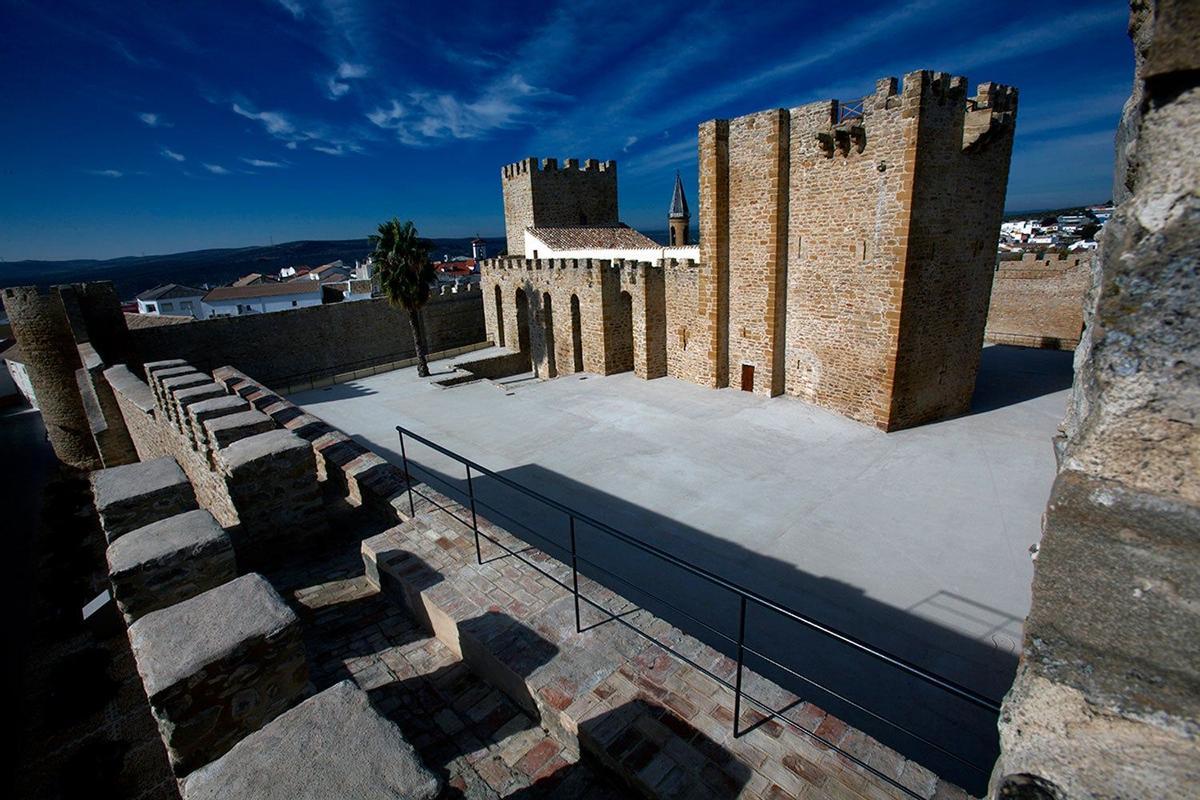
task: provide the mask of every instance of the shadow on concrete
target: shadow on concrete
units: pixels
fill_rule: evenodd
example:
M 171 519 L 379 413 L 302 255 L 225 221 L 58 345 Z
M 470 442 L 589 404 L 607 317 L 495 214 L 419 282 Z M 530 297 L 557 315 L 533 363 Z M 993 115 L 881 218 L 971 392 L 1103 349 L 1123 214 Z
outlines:
M 373 395 L 378 393 L 375 390 L 352 381 L 345 383 L 337 384 L 316 390 L 304 390 L 312 393 L 312 398 L 306 400 L 305 406 L 317 405 L 321 403 Z
M 1023 402 L 1069 388 L 1073 381 L 1073 351 L 1027 348 L 1004 345 L 993 345 L 983 348 L 970 414 L 983 413 Z
M 752 587 L 771 600 L 998 701 L 1010 685 L 1016 666 L 1015 653 L 905 610 L 876 601 L 854 585 L 799 570 L 791 563 L 767 557 L 534 464 L 501 471 L 502 477 L 536 491 L 646 543 L 679 556 L 736 584 Z M 995 715 L 948 694 L 846 644 L 751 602 L 746 617 L 747 666 L 971 792 L 982 793 L 999 748 Z M 729 656 L 734 656 L 738 619 L 738 595 L 625 543 L 582 521 L 575 522 L 580 571 Z M 476 474 L 473 482 L 479 514 L 569 564 L 569 519 L 563 514 L 489 477 Z M 407 458 L 414 476 L 460 502 L 469 503 L 465 479 L 441 471 L 455 469 L 455 463 L 410 440 Z M 954 755 L 948 755 L 872 715 L 896 722 Z M 958 602 L 970 612 L 979 604 L 946 590 L 942 602 Z M 485 542 L 484 559 L 505 555 L 499 549 Z M 779 669 L 772 661 L 797 671 L 802 678 Z M 380 453 L 399 464 L 398 452 Z

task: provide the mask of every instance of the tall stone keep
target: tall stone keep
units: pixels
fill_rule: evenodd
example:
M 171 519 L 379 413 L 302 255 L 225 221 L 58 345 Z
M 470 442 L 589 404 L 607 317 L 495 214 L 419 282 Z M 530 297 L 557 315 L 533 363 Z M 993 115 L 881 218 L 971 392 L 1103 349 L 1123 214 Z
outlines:
M 582 225 L 597 226 L 619 224 L 616 162 L 587 159 L 581 168 L 578 159 L 565 159 L 561 168 L 556 159 L 548 158 L 540 162 L 533 157 L 501 168 L 508 254 L 519 255 L 524 253 L 524 233 L 527 227 L 556 227 Z
M 852 102 L 826 101 L 703 123 L 699 129 L 701 274 L 697 304 L 706 323 L 693 337 L 707 348 L 710 364 L 696 379 L 713 386 L 732 386 L 768 395 L 787 393 L 889 431 L 968 411 L 980 357 L 1015 126 L 1017 94 L 1013 88 L 985 82 L 969 97 L 965 77 L 920 70 L 905 76 L 902 87 L 894 77 L 878 80 L 874 94 Z

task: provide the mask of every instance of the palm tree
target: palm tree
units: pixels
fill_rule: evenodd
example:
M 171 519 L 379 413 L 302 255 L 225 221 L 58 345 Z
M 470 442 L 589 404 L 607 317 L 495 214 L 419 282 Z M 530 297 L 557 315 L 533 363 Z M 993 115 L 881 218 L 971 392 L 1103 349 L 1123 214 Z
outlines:
M 381 290 L 391 305 L 407 310 L 416 353 L 419 377 L 428 377 L 427 351 L 419 314 L 422 307 L 428 302 L 431 292 L 431 285 L 436 276 L 428 256 L 429 244 L 418 237 L 417 230 L 411 221 L 401 223 L 396 217 L 379 225 L 376 233 L 368 238 L 374 248 L 372 259 L 378 270 Z

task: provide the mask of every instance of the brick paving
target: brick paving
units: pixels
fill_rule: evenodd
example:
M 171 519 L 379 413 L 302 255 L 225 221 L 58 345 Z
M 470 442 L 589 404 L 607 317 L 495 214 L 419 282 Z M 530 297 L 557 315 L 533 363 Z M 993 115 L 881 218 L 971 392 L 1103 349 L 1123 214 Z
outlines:
M 477 647 L 505 666 L 492 681 L 521 680 L 532 696 L 544 723 L 565 741 L 572 742 L 643 793 L 663 797 L 824 798 L 896 798 L 908 796 L 851 761 L 841 753 L 772 719 L 739 739 L 732 736 L 733 694 L 717 681 L 621 625 L 603 624 L 576 634 L 572 593 L 559 584 L 570 584 L 570 569 L 482 518 L 480 530 L 538 565 L 554 580 L 485 541 L 483 566 L 476 564 L 472 532 L 460 522 L 470 514 L 451 500 L 423 487 L 415 517 L 364 543 L 364 557 L 375 561 L 385 592 L 419 593 L 423 603 L 453 621 L 464 650 Z M 744 674 L 745 691 L 779 709 L 793 704 L 786 716 L 926 798 L 964 798 L 966 793 L 859 731 L 747 670 Z M 732 679 L 736 664 L 723 655 L 581 575 L 581 593 L 723 679 Z M 604 613 L 584 606 L 583 627 L 604 622 Z M 743 706 L 743 723 L 749 726 L 764 718 Z M 540 645 L 544 654 L 530 656 L 531 645 Z
M 500 798 L 573 797 L 588 800 L 616 800 L 630 793 L 570 752 L 504 694 L 475 676 L 447 646 L 423 630 L 401 606 L 380 592 L 365 576 L 359 545 L 364 532 L 372 532 L 372 524 L 356 512 L 345 511 L 343 520 L 334 519 L 334 530 L 352 530 L 323 551 L 298 553 L 290 563 L 267 574 L 296 610 L 302 621 L 314 692 L 350 677 L 369 694 L 376 706 L 399 726 L 430 769 L 440 773 L 447 787 L 443 797 Z

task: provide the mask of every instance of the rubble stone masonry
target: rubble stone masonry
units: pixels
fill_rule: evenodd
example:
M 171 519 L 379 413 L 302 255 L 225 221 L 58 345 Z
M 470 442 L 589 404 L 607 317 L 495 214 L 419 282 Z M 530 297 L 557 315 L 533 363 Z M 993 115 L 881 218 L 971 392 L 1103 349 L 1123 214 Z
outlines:
M 1085 299 L 1091 283 L 1091 255 L 1050 255 L 1043 257 L 1027 252 L 1020 260 L 1000 261 L 994 274 L 985 338 L 990 343 L 1070 350 L 1078 346 L 1084 323 L 1083 315 Z

